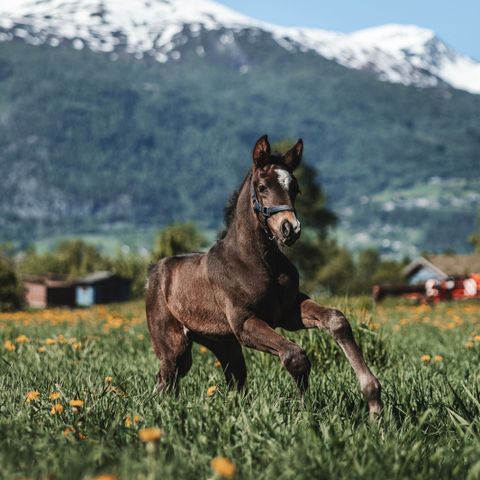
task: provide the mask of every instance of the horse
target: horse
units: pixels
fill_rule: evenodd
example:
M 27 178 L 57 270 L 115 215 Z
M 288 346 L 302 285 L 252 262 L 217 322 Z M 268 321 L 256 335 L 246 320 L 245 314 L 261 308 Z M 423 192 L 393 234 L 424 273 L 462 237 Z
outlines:
M 266 134 L 257 140 L 253 149 L 253 164 L 237 192 L 227 228 L 222 236 L 206 253 L 193 253 L 164 258 L 155 264 L 148 275 L 146 297 L 146 314 L 154 351 L 161 363 L 156 379 L 156 391 L 161 392 L 171 388 L 177 389 L 181 378 L 187 374 L 192 364 L 192 343 L 196 342 L 210 349 L 220 362 L 228 387 L 242 389 L 246 381 L 247 371 L 242 349 L 246 347 L 277 356 L 288 373 L 293 377 L 302 398 L 307 390 L 311 364 L 303 349 L 277 332 L 277 328 L 292 331 L 315 328 L 326 331 L 332 336 L 343 351 L 355 373 L 371 416 L 379 415 L 382 407 L 380 383 L 369 369 L 355 340 L 348 320 L 341 311 L 319 305 L 306 294 L 299 291 L 299 272 L 283 252 L 300 237 L 301 225 L 295 210 L 295 200 L 300 188 L 293 173 L 302 160 L 303 144 L 301 139 L 283 155 L 272 151 Z

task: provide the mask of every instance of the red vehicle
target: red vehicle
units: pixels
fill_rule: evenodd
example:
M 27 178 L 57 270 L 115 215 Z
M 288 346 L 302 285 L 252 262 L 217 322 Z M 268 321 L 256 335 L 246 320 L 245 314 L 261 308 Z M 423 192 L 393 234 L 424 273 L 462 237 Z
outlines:
M 376 302 L 388 296 L 394 296 L 406 298 L 417 301 L 435 303 L 445 300 L 457 300 L 480 299 L 480 272 L 480 259 L 480 255 L 466 255 L 444 254 L 419 257 L 406 266 L 403 272 L 406 284 L 400 285 L 377 285 L 373 287 L 373 296 Z

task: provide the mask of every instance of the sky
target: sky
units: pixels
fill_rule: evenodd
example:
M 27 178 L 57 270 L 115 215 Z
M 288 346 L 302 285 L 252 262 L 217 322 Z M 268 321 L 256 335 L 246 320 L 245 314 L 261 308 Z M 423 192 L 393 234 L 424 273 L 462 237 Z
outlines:
M 457 51 L 468 55 L 480 61 L 480 0 L 373 0 L 216 0 L 219 2 L 253 18 L 285 26 L 304 26 L 347 33 L 360 29 L 390 23 L 413 24 L 434 30 L 438 36 Z

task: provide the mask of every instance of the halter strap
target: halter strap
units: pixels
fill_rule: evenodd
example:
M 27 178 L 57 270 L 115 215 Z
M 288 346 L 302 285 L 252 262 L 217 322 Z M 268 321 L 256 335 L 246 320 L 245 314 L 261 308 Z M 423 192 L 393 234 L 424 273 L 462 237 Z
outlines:
M 280 205 L 268 207 L 264 206 L 259 200 L 254 186 L 252 181 L 250 185 L 250 191 L 252 199 L 254 211 L 261 214 L 262 218 L 261 222 L 262 226 L 270 241 L 274 239 L 274 235 L 272 235 L 269 228 L 267 223 L 267 219 L 271 216 L 279 212 L 284 211 L 290 211 L 295 212 L 295 209 L 293 207 L 286 205 Z

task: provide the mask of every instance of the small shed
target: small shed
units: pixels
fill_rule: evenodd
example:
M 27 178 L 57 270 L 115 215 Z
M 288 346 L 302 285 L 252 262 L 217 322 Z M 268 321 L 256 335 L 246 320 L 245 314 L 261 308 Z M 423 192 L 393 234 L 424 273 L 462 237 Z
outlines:
M 28 306 L 35 308 L 42 308 L 60 306 L 75 306 L 75 291 L 74 284 L 70 281 L 66 280 L 65 277 L 57 275 L 44 275 L 40 276 L 30 276 L 23 279 L 25 291 L 25 300 Z
M 28 276 L 23 278 L 25 290 L 25 300 L 28 306 L 34 308 L 43 308 L 60 306 L 73 307 L 92 306 L 90 305 L 127 301 L 130 297 L 130 291 L 131 281 L 109 271 L 99 271 L 77 279 L 68 279 L 64 276 L 57 275 Z
M 480 255 L 468 255 L 445 254 L 441 255 L 431 255 L 417 258 L 404 268 L 403 273 L 409 285 L 423 284 L 428 280 L 444 281 L 450 278 L 463 278 L 475 273 L 480 273 Z
M 130 291 L 131 281 L 120 276 L 112 272 L 106 271 L 99 271 L 78 279 L 75 281 L 75 300 L 77 306 L 89 306 L 95 304 L 101 304 L 126 301 L 130 298 Z

